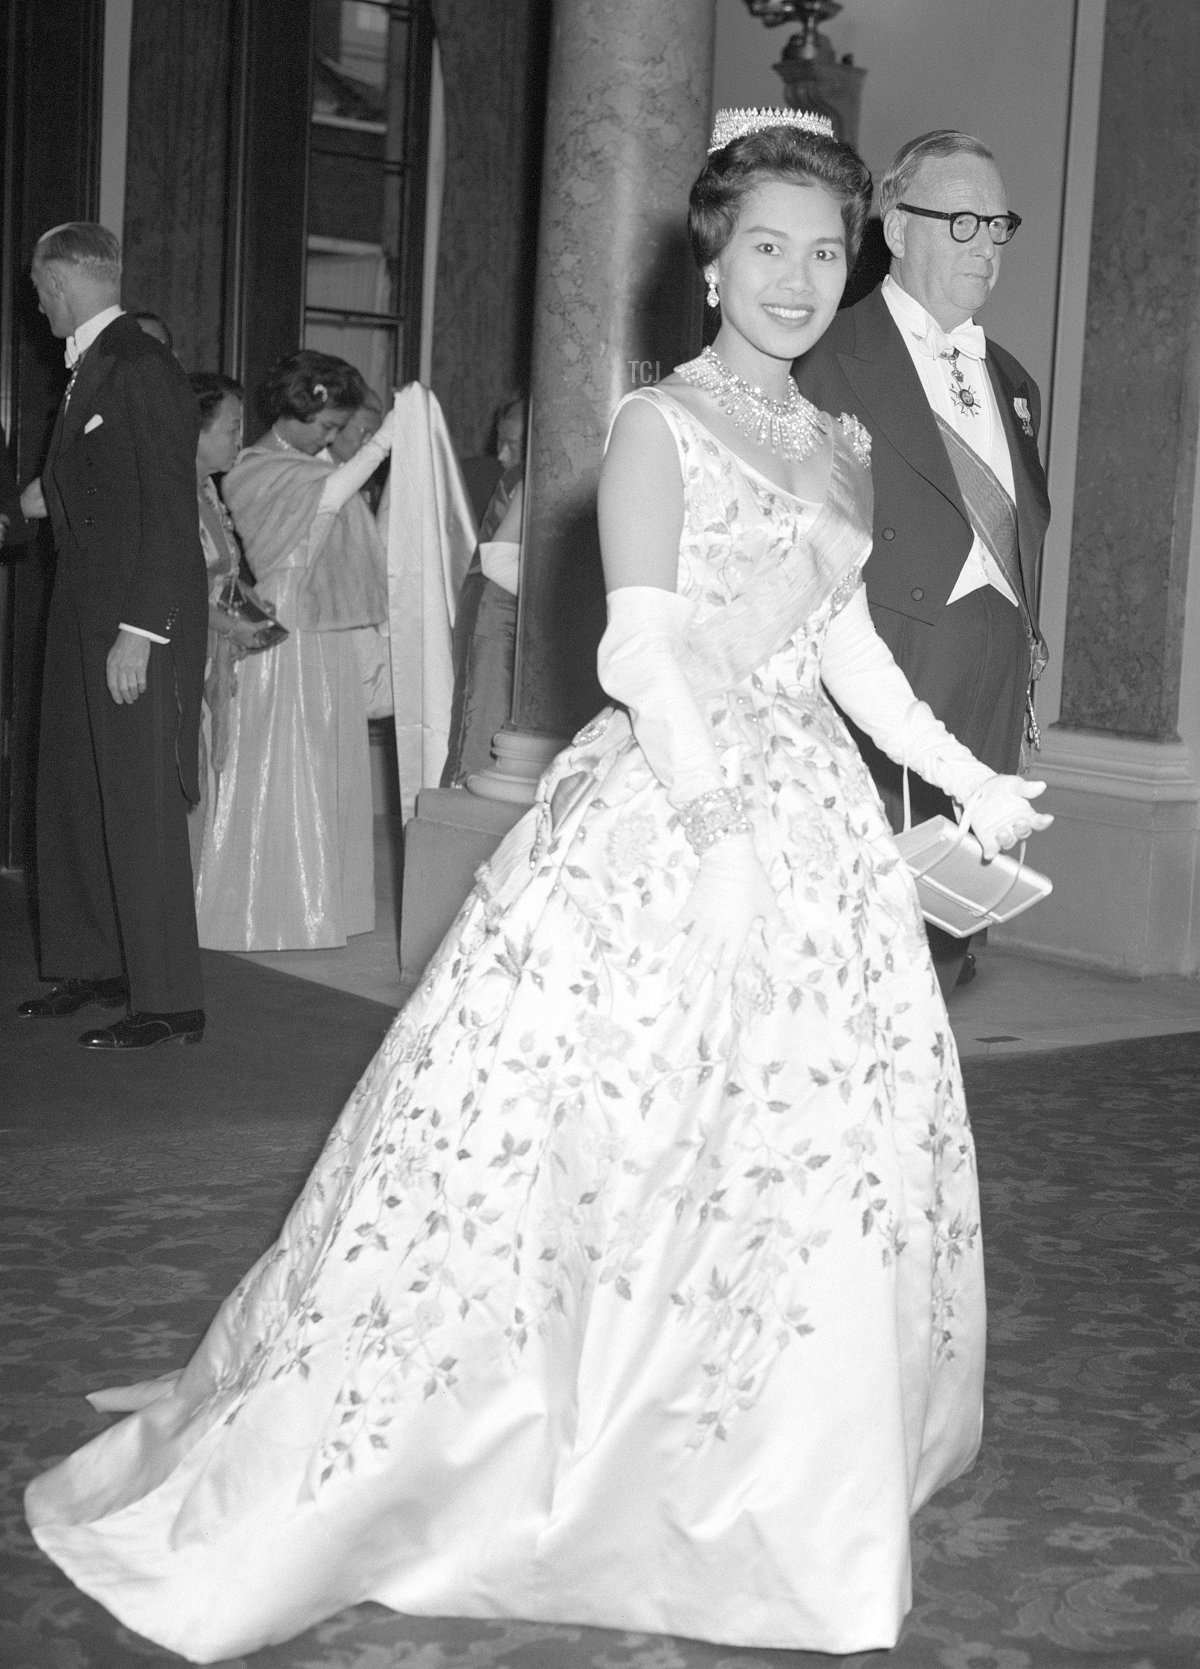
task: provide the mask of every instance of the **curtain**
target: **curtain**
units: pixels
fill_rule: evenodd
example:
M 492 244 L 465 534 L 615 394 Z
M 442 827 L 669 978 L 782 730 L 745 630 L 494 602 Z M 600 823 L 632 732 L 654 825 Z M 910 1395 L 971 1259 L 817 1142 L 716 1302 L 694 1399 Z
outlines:
M 163 4 L 161 0 L 135 0 L 132 24 L 124 231 L 124 304 L 130 311 L 153 311 L 163 318 L 173 334 L 177 356 L 188 371 L 221 368 L 226 204 L 226 169 L 230 90 L 230 45 L 232 0 L 187 0 L 187 4 Z
M 395 733 L 403 817 L 409 819 L 421 787 L 438 787 L 447 754 L 454 681 L 452 637 L 458 595 L 476 544 L 476 524 L 437 398 L 415 381 L 395 396 L 395 422 L 389 478 L 378 516 L 387 551 L 389 624 Z
M 446 137 L 445 187 L 438 250 L 431 378 L 460 458 L 487 450 L 496 409 L 528 384 L 538 200 L 549 44 L 550 0 L 432 0 L 444 76 Z

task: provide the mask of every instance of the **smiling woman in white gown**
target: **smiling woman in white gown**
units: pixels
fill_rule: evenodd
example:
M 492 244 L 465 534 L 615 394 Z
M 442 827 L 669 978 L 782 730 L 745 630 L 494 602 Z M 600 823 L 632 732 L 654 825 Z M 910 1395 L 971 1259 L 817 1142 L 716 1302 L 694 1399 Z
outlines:
M 611 620 L 599 655 L 602 682 L 628 709 L 607 708 L 550 767 L 533 808 L 502 846 L 345 1110 L 280 1236 L 227 1301 L 183 1373 L 107 1400 L 137 1411 L 30 1485 L 28 1513 L 41 1547 L 129 1626 L 201 1663 L 251 1651 L 364 1599 L 412 1613 L 545 1620 L 671 1633 L 748 1646 L 859 1652 L 894 1644 L 910 1599 L 909 1516 L 935 1489 L 971 1465 L 980 1437 L 985 1302 L 974 1159 L 954 1047 L 909 880 L 866 772 L 827 692 L 887 747 L 964 800 L 989 851 L 1040 824 L 1027 803 L 1034 788 L 980 767 L 918 703 L 870 627 L 859 576 L 870 546 L 869 440 L 854 421 L 820 415 L 793 393 L 787 368 L 833 316 L 870 189 L 859 159 L 792 112 L 717 146 L 692 196 L 693 241 L 723 308 L 714 350 L 623 405 L 614 425 L 599 501 Z

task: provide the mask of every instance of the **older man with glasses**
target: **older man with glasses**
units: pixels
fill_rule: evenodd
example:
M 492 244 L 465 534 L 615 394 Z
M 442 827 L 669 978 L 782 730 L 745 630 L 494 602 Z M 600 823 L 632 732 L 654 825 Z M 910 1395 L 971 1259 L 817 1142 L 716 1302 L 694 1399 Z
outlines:
M 992 154 L 978 138 L 939 129 L 903 146 L 880 183 L 878 205 L 893 266 L 880 287 L 838 315 L 826 335 L 794 368 L 801 390 L 825 411 L 855 414 L 873 436 L 874 545 L 864 573 L 872 617 L 916 692 L 966 746 L 1000 773 L 1017 770 L 1024 740 L 1037 742 L 1031 695 L 1046 656 L 1036 619 L 1038 564 L 1050 512 L 1046 482 L 1036 444 L 1040 405 L 1038 387 L 1013 356 L 988 339 L 973 318 L 996 284 L 1003 249 L 1019 227 Z M 930 927 L 930 946 L 945 991 L 975 972 L 968 943 Z M 864 736 L 856 737 L 896 828 L 903 819 L 901 773 Z M 915 776 L 911 780 L 913 820 L 955 811 L 940 793 Z

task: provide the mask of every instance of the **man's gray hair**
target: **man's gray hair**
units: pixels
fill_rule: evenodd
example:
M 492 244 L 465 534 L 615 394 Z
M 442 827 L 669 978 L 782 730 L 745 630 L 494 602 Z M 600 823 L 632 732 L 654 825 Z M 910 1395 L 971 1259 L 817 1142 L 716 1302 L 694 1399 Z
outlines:
M 881 219 L 900 201 L 906 198 L 916 174 L 925 161 L 967 154 L 994 161 L 992 151 L 978 139 L 961 131 L 944 129 L 931 131 L 908 142 L 897 153 L 883 177 L 878 189 L 878 211 Z
M 121 245 L 115 235 L 100 224 L 87 222 L 70 222 L 57 226 L 42 234 L 34 248 L 32 262 L 36 265 L 52 263 L 83 267 L 98 281 L 119 284 L 121 273 Z

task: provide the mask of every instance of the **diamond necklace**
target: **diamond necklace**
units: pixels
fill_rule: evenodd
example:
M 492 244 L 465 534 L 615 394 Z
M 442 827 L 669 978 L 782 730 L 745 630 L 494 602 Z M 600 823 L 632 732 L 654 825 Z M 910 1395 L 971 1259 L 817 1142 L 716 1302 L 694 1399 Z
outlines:
M 786 460 L 800 460 L 815 450 L 824 433 L 818 409 L 801 394 L 795 383 L 791 381 L 788 399 L 782 402 L 771 399 L 762 390 L 731 371 L 710 346 L 706 347 L 697 358 L 676 368 L 676 375 L 712 397 L 740 433 Z

